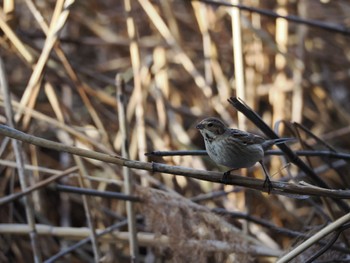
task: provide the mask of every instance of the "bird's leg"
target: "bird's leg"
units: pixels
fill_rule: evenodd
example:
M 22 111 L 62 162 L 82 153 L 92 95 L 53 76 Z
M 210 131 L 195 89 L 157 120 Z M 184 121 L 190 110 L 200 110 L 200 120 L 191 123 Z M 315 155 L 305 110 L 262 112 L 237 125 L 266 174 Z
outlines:
M 262 160 L 260 160 L 259 163 L 260 163 L 265 174 L 265 180 L 263 184 L 263 187 L 264 189 L 267 184 L 268 191 L 268 194 L 270 194 L 270 193 L 273 188 L 273 186 L 266 168 Z

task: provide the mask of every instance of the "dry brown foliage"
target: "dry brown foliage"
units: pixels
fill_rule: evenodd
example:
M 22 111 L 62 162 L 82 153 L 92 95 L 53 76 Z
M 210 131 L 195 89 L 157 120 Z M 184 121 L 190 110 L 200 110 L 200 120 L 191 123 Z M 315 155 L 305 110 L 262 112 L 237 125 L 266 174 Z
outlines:
M 148 157 L 144 153 L 156 150 L 198 150 L 204 148 L 203 141 L 195 126 L 203 117 L 218 116 L 233 127 L 259 133 L 258 129 L 226 101 L 231 96 L 240 97 L 272 127 L 278 123 L 276 130 L 280 135 L 298 137 L 299 143 L 291 146 L 293 150 L 323 150 L 349 152 L 350 97 L 349 18 L 350 2 L 341 0 L 329 1 L 310 0 L 306 1 L 241 1 L 244 5 L 324 23 L 333 23 L 342 33 L 246 11 L 237 16 L 237 10 L 230 7 L 183 0 L 65 1 L 22 1 L 4 0 L 0 13 L 0 56 L 6 68 L 1 73 L 7 78 L 8 90 L 1 81 L 0 121 L 27 134 L 109 155 L 106 159 L 128 154 L 129 164 L 82 158 L 54 148 L 50 149 L 16 141 L 1 135 L 0 160 L 0 262 L 39 262 L 51 259 L 57 253 L 88 237 L 93 241 L 64 255 L 64 262 L 129 262 L 133 256 L 135 261 L 148 262 L 272 262 L 347 214 L 349 205 L 347 199 L 337 200 L 321 196 L 267 194 L 256 190 L 190 178 L 171 171 L 166 173 L 152 172 L 150 161 L 189 168 L 213 171 L 225 171 L 203 156 Z M 349 223 L 345 221 L 314 245 L 292 260 L 304 263 L 324 247 L 326 252 L 318 258 L 326 261 L 349 258 Z M 300 157 L 335 192 L 342 188 L 344 195 L 350 186 L 348 156 L 340 158 Z M 285 166 L 285 160 L 274 156 L 265 160 L 275 181 L 295 182 L 305 181 L 313 187 L 318 185 L 293 165 Z M 137 205 L 111 197 L 100 197 L 62 192 L 55 184 L 123 193 L 141 198 Z M 251 177 L 264 178 L 258 166 L 246 171 L 242 170 L 235 173 Z M 125 101 L 125 114 L 116 89 L 118 84 Z M 53 176 L 56 181 L 46 184 L 44 180 Z M 22 198 L 11 196 L 27 190 Z M 101 231 L 108 229 L 113 233 L 101 235 Z M 5 204 L 1 202 L 10 197 L 15 198 Z M 64 173 L 70 167 L 74 172 Z

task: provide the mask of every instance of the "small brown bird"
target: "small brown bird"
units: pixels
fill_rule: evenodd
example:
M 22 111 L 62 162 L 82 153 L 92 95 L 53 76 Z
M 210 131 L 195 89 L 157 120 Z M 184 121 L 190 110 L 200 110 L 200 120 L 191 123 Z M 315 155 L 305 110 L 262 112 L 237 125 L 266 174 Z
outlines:
M 207 153 L 212 160 L 218 164 L 232 168 L 224 173 L 223 180 L 227 180 L 227 177 L 232 170 L 251 167 L 258 161 L 261 165 L 265 174 L 264 188 L 267 183 L 270 192 L 272 185 L 266 169 L 262 161 L 266 150 L 267 150 L 275 144 L 279 144 L 294 140 L 293 138 L 282 138 L 269 140 L 254 134 L 236 129 L 230 128 L 219 119 L 217 118 L 212 117 L 202 120 L 196 127 L 202 135 L 204 139 Z

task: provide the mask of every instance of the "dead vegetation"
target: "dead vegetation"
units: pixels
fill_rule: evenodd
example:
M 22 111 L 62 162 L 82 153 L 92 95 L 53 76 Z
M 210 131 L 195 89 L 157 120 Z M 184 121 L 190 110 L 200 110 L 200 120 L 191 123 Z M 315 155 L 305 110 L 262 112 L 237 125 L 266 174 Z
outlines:
M 242 1 L 241 12 L 227 5 L 192 1 L 165 0 L 81 1 L 4 1 L 0 13 L 1 42 L 0 54 L 3 65 L 1 70 L 0 122 L 1 145 L 0 150 L 0 262 L 130 262 L 131 258 L 136 262 L 275 262 L 277 257 L 282 262 L 303 262 L 344 260 L 349 257 L 349 193 L 348 160 L 350 111 L 349 100 L 349 17 L 350 3 L 341 0 L 327 1 Z M 258 122 L 240 113 L 226 99 L 238 96 L 280 135 L 299 138 L 290 148 L 300 157 L 300 162 L 276 156 L 266 157 L 275 187 L 269 196 L 262 187 L 263 174 L 259 167 L 236 171 L 227 185 L 220 183 L 223 168 L 217 166 L 206 156 L 192 155 L 146 156 L 147 151 L 203 150 L 203 142 L 195 126 L 204 117 L 217 116 L 234 127 L 270 136 Z M 280 258 L 289 251 L 296 253 L 286 258 Z M 276 14 L 289 17 L 276 19 Z

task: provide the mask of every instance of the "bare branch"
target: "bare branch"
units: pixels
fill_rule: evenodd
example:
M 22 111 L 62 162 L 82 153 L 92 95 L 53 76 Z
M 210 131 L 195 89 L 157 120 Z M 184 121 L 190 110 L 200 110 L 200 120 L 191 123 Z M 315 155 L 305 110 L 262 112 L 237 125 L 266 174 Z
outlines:
M 73 154 L 87 158 L 90 158 L 106 162 L 137 169 L 176 175 L 180 175 L 206 181 L 220 183 L 224 183 L 222 180 L 222 173 L 218 172 L 207 171 L 177 166 L 165 165 L 167 164 L 143 162 L 126 159 L 119 156 L 114 156 L 107 154 L 87 150 L 62 144 L 26 134 L 22 132 L 4 125 L 0 125 L 0 134 L 38 146 L 44 147 Z M 273 189 L 271 193 L 296 197 L 300 194 L 302 199 L 309 195 L 345 199 L 350 199 L 350 191 L 346 190 L 337 190 L 329 189 L 308 185 L 297 185 L 289 183 L 272 181 Z M 229 179 L 225 180 L 225 184 L 241 186 L 266 192 L 268 190 L 263 188 L 263 180 L 235 175 L 231 174 Z

